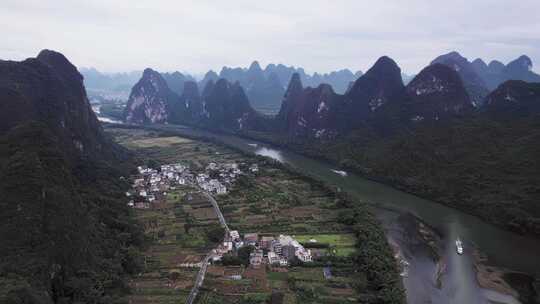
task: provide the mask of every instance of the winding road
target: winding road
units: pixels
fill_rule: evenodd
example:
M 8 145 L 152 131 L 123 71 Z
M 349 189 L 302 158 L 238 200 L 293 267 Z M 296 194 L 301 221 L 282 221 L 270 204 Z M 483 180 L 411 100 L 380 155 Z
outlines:
M 195 299 L 198 294 L 199 290 L 203 283 L 208 266 L 209 262 L 213 256 L 212 251 L 205 257 L 205 258 L 202 263 L 201 267 L 198 274 L 194 285 L 187 299 L 186 303 L 190 304 L 194 303 Z
M 206 256 L 202 262 L 201 267 L 197 275 L 195 283 L 187 299 L 186 304 L 193 304 L 204 281 L 205 275 L 209 264 L 214 255 L 214 250 L 212 249 Z M 229 228 L 216 200 L 215 200 L 213 196 L 206 192 L 202 192 L 205 197 L 210 201 L 218 217 L 221 226 L 225 228 L 225 238 L 229 233 Z
M 224 227 L 226 231 L 225 231 L 227 235 L 229 233 L 229 229 L 225 219 L 221 211 L 217 202 L 214 198 L 213 196 L 206 192 L 203 192 L 203 193 L 211 203 L 218 217 L 220 223 L 222 227 Z

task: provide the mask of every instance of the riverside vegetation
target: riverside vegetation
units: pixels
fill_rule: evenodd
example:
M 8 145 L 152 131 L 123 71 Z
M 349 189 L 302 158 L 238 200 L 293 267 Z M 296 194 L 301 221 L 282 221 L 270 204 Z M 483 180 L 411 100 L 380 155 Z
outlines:
M 540 125 L 538 115 L 532 115 L 518 120 L 496 120 L 485 116 L 458 119 L 446 124 L 426 124 L 419 126 L 414 130 L 404 130 L 390 136 L 379 136 L 372 130 L 366 129 L 358 130 L 328 143 L 312 140 L 285 137 L 273 134 L 248 132 L 246 136 L 272 143 L 311 157 L 327 160 L 338 165 L 345 170 L 350 170 L 392 185 L 400 189 L 422 196 L 480 217 L 486 221 L 522 233 L 540 235 L 540 208 L 537 203 L 540 198 L 540 157 Z

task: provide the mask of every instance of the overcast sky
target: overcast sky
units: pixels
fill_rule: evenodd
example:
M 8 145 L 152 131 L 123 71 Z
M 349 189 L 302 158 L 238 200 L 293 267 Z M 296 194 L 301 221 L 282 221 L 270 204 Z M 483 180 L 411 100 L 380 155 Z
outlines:
M 61 51 L 78 67 L 94 67 L 107 72 L 139 70 L 149 66 L 161 71 L 181 70 L 199 74 L 210 69 L 219 71 L 223 65 L 234 66 L 247 66 L 252 60 L 258 60 L 264 66 L 269 63 L 281 63 L 303 67 L 308 71 L 324 72 L 343 68 L 367 70 L 380 55 L 387 55 L 395 59 L 405 73 L 415 73 L 439 54 L 455 50 L 471 60 L 479 56 L 486 60 L 499 59 L 505 63 L 523 54 L 527 54 L 540 65 L 540 0 L 455 0 L 449 1 L 427 0 L 380 0 L 376 1 L 348 0 L 319 1 L 315 0 L 274 0 L 270 1 L 244 0 L 219 1 L 199 0 L 194 1 L 138 0 L 123 1 L 105 0 L 88 1 L 76 0 L 1 0 L 0 21 L 0 58 L 17 60 L 35 56 L 40 49 L 47 48 Z M 533 70 L 540 71 L 536 65 Z

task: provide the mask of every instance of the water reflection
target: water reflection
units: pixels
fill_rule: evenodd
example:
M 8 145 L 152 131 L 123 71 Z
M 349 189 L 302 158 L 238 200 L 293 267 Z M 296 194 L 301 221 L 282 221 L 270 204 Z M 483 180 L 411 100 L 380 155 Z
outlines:
M 280 162 L 284 162 L 284 159 L 281 152 L 277 150 L 273 149 L 265 148 L 267 147 L 263 147 L 258 149 L 255 151 L 255 154 L 267 157 L 269 157 L 276 160 Z
M 444 291 L 451 303 L 487 303 L 484 298 L 483 294 L 477 282 L 473 262 L 472 249 L 461 234 L 459 227 L 463 227 L 456 221 L 449 223 L 448 236 L 445 240 L 445 253 L 446 267 L 447 271 L 442 278 Z M 463 242 L 464 253 L 461 255 L 457 253 L 456 240 L 460 238 Z
M 124 122 L 117 120 L 106 117 L 101 116 L 97 116 L 98 120 L 101 122 L 112 123 L 121 124 Z

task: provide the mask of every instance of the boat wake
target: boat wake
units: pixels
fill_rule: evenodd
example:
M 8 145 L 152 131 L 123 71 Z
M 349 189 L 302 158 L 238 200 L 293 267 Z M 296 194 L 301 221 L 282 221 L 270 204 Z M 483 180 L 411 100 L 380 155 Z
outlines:
M 347 172 L 341 170 L 337 170 L 331 169 L 331 171 L 335 173 L 344 177 L 347 176 Z

